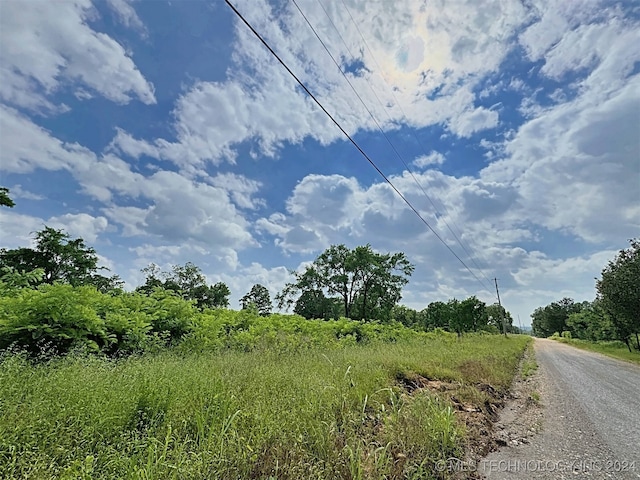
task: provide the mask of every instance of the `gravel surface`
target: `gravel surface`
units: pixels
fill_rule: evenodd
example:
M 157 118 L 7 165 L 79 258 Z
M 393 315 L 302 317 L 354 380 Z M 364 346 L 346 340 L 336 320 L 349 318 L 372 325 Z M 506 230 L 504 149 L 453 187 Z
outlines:
M 536 359 L 539 365 L 538 373 L 531 379 L 529 388 L 538 392 L 542 408 L 528 408 L 517 395 L 513 402 L 515 406 L 505 408 L 498 427 L 503 429 L 504 447 L 477 463 L 478 472 L 490 479 L 640 479 L 640 367 L 595 353 L 585 351 L 552 340 L 535 339 Z M 539 434 L 523 436 L 522 431 L 531 432 L 542 430 Z

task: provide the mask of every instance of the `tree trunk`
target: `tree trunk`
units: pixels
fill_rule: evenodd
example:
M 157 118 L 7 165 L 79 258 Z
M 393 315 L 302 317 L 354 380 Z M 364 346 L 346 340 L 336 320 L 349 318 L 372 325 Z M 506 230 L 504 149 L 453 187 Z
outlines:
M 632 350 L 630 344 L 628 336 L 627 338 L 626 336 L 623 340 L 627 346 L 630 353 L 632 352 Z
M 637 345 L 638 350 L 640 350 L 640 341 L 639 337 L 638 332 L 635 333 Z

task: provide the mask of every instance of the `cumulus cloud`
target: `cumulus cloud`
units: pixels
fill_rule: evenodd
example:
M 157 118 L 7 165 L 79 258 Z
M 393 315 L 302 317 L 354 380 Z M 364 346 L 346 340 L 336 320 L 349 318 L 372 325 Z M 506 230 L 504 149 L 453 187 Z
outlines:
M 420 168 L 424 168 L 432 165 L 436 166 L 444 164 L 445 159 L 444 155 L 439 152 L 433 151 L 427 155 L 424 155 L 417 158 L 412 162 L 416 167 Z
M 76 179 L 84 193 L 101 202 L 110 204 L 103 209 L 104 215 L 114 223 L 121 226 L 126 235 L 151 235 L 170 242 L 181 240 L 192 240 L 206 245 L 242 249 L 256 244 L 250 231 L 250 225 L 237 208 L 236 204 L 243 208 L 255 208 L 261 201 L 252 197 L 259 190 L 259 184 L 240 175 L 230 174 L 212 177 L 209 184 L 193 180 L 174 172 L 159 170 L 149 177 L 133 171 L 130 165 L 111 153 L 99 156 L 81 145 L 62 142 L 24 116 L 12 109 L 0 106 L 2 110 L 0 137 L 7 160 L 2 166 L 7 172 L 28 173 L 38 169 L 67 171 Z M 117 204 L 124 198 L 137 199 L 148 206 L 143 207 Z M 80 226 L 77 221 L 70 226 Z
M 265 0 L 238 3 L 238 8 L 349 133 L 378 128 L 392 128 L 400 122 L 418 127 L 446 123 L 454 134 L 465 137 L 498 124 L 498 113 L 474 105 L 473 85 L 484 75 L 495 71 L 511 47 L 507 42 L 527 15 L 520 2 L 507 0 L 478 3 L 470 1 L 456 10 L 437 5 L 418 6 L 410 1 L 392 4 L 358 1 L 349 3 L 349 16 L 336 4 L 302 3 L 301 7 L 323 38 L 334 57 L 343 63 L 361 62 L 359 71 L 346 74 L 366 105 L 365 109 L 297 11 L 291 4 L 277 11 Z M 119 130 L 111 146 L 134 157 L 144 154 L 173 161 L 187 172 L 208 163 L 235 162 L 237 145 L 248 140 L 258 142 L 260 155 L 274 156 L 284 142 L 297 143 L 309 135 L 326 145 L 343 135 L 312 101 L 307 98 L 287 73 L 244 25 L 237 21 L 233 58 L 236 68 L 228 72 L 228 80 L 221 82 L 196 81 L 178 100 L 174 110 L 176 139 L 135 139 L 125 132 Z M 366 112 L 373 112 L 375 122 Z M 340 33 L 335 35 L 334 24 Z
M 108 222 L 106 218 L 102 216 L 95 217 L 85 213 L 67 214 L 52 217 L 48 220 L 47 225 L 53 228 L 62 229 L 68 233 L 73 238 L 79 237 L 83 238 L 86 242 L 91 243 L 95 242 L 99 235 L 106 230 L 108 226 Z
M 73 82 L 90 89 L 117 103 L 128 103 L 133 95 L 146 104 L 156 103 L 152 84 L 145 79 L 123 47 L 110 36 L 92 29 L 87 23 L 98 14 L 89 0 L 80 0 L 73 2 L 24 2 L 10 0 L 3 2 L 0 20 L 0 43 L 4 46 L 0 51 L 0 97 L 5 102 L 32 110 L 47 112 L 60 109 L 46 97 Z

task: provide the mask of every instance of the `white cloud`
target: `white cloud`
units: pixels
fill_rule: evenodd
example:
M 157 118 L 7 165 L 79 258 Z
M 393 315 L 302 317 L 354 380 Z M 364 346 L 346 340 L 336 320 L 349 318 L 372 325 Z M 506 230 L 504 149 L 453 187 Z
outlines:
M 15 248 L 32 244 L 34 233 L 41 230 L 46 226 L 57 229 L 62 229 L 73 238 L 82 238 L 89 244 L 95 241 L 101 233 L 106 231 L 108 224 L 107 218 L 101 216 L 95 217 L 86 213 L 68 214 L 51 217 L 47 220 L 37 217 L 21 214 L 3 209 L 0 213 L 0 222 L 3 234 L 1 240 L 3 248 Z
M 45 97 L 68 84 L 69 81 L 77 82 L 117 103 L 128 103 L 133 94 L 146 104 L 156 103 L 153 87 L 143 76 L 120 44 L 106 34 L 92 30 L 87 22 L 97 14 L 89 0 L 78 0 L 74 2 L 26 2 L 7 0 L 2 3 L 2 14 L 0 18 L 0 43 L 4 46 L 0 50 L 0 98 L 17 106 L 45 112 L 58 109 Z
M 170 242 L 181 240 L 195 241 L 205 245 L 241 249 L 257 244 L 249 231 L 250 224 L 237 209 L 232 200 L 244 208 L 254 208 L 261 203 L 251 196 L 258 192 L 259 184 L 240 175 L 222 175 L 211 179 L 212 185 L 192 180 L 174 172 L 159 171 L 148 177 L 132 171 L 130 165 L 111 153 L 99 157 L 89 150 L 77 144 L 65 144 L 12 109 L 0 106 L 3 113 L 0 117 L 0 138 L 7 161 L 3 163 L 3 170 L 19 173 L 28 173 L 39 169 L 48 170 L 67 170 L 79 183 L 83 192 L 100 201 L 111 204 L 103 209 L 104 215 L 114 223 L 121 225 L 125 235 L 152 235 Z M 123 198 L 134 198 L 146 203 L 145 207 L 116 205 Z
M 146 34 L 146 29 L 143 23 L 138 16 L 135 10 L 131 4 L 135 0 L 107 0 L 107 3 L 118 16 L 119 19 L 125 26 L 134 28 L 140 31 L 144 34 Z
M 24 189 L 19 183 L 9 188 L 11 198 L 20 198 L 28 200 L 35 200 L 37 201 L 46 199 L 43 195 L 28 191 Z
M 473 134 L 479 131 L 495 127 L 498 123 L 498 113 L 495 111 L 487 109 L 483 107 L 479 107 L 475 109 L 463 112 L 455 118 L 450 120 L 448 126 L 451 131 L 460 137 L 468 138 Z
M 357 74 L 349 73 L 348 77 L 380 125 L 391 129 L 400 122 L 420 127 L 446 122 L 453 133 L 463 137 L 497 125 L 497 112 L 474 106 L 473 86 L 483 75 L 495 71 L 511 47 L 507 41 L 527 16 L 519 1 L 497 0 L 480 4 L 470 1 L 454 9 L 437 5 L 419 6 L 411 2 L 389 4 L 358 1 L 350 4 L 349 8 L 362 32 L 366 32 L 367 49 L 357 29 L 336 5 L 326 5 L 331 21 L 318 3 L 306 2 L 301 5 L 334 56 L 344 64 L 358 59 L 365 66 Z M 144 154 L 172 161 L 185 171 L 192 172 L 207 163 L 235 162 L 236 146 L 248 140 L 257 141 L 261 155 L 274 156 L 284 142 L 297 143 L 309 135 L 326 144 L 342 137 L 340 132 L 300 89 L 244 24 L 237 22 L 233 57 L 235 68 L 228 71 L 228 79 L 223 82 L 197 81 L 177 102 L 174 110 L 176 139 L 137 140 L 120 130 L 111 146 L 134 157 Z M 267 1 L 238 2 L 238 8 L 349 133 L 375 129 L 376 125 L 295 8 L 291 4 L 275 13 Z M 346 43 L 334 32 L 331 20 L 335 23 Z
M 441 165 L 444 163 L 445 159 L 444 155 L 439 152 L 433 151 L 427 155 L 424 155 L 417 158 L 412 162 L 415 166 L 419 168 L 423 168 L 427 167 L 431 165 Z
M 75 238 L 79 237 L 84 239 L 86 242 L 91 243 L 95 242 L 99 235 L 107 229 L 108 223 L 107 219 L 103 216 L 95 217 L 85 213 L 73 214 L 68 213 L 63 215 L 51 217 L 47 222 L 47 225 L 53 228 L 62 229 L 68 233 L 71 237 Z

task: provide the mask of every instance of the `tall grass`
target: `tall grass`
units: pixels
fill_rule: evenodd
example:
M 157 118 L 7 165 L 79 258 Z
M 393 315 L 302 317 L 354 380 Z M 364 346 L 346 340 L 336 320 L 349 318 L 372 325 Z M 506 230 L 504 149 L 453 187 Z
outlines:
M 274 352 L 270 350 L 209 352 L 193 355 L 169 351 L 116 360 L 78 355 L 34 365 L 21 355 L 5 355 L 0 362 L 0 478 L 170 479 L 305 478 L 434 478 L 434 462 L 462 452 L 466 432 L 448 401 L 425 389 L 407 393 L 396 379 L 413 375 L 459 382 L 467 390 L 483 382 L 505 390 L 510 383 L 528 338 L 471 335 L 460 340 L 445 334 L 417 339 L 330 349 L 312 348 L 304 351 Z

